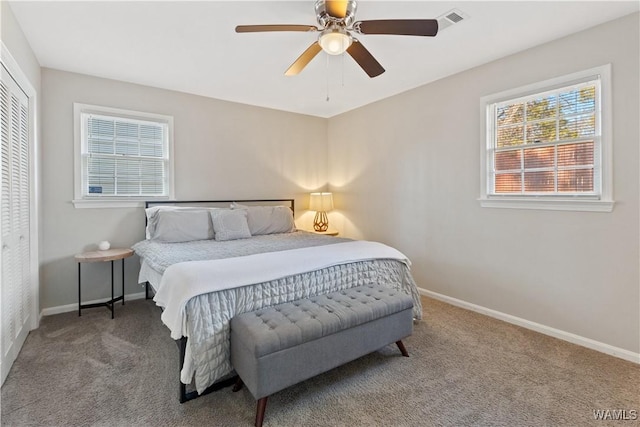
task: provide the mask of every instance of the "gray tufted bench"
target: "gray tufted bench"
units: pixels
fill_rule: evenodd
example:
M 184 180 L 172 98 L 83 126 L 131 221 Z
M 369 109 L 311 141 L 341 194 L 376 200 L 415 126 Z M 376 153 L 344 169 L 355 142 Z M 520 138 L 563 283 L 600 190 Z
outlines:
M 285 388 L 332 369 L 395 342 L 403 355 L 408 357 L 408 353 L 400 340 L 412 334 L 412 314 L 413 302 L 411 297 L 399 291 L 377 285 L 367 285 L 278 305 L 239 315 L 231 319 L 231 363 L 240 377 L 233 391 L 238 391 L 244 383 L 258 401 L 255 425 L 261 427 L 263 420 L 268 396 Z

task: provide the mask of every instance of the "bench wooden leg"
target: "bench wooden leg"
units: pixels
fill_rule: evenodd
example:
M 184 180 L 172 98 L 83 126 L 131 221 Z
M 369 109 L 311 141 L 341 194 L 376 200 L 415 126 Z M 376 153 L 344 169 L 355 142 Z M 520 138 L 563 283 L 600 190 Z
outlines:
M 243 383 L 242 379 L 238 376 L 237 380 L 232 389 L 232 392 L 236 392 L 240 391 L 243 387 L 244 384 Z
M 255 427 L 262 427 L 263 422 L 266 408 L 267 400 L 268 397 L 262 397 L 264 398 L 259 399 L 257 403 L 257 409 L 256 414 Z
M 409 357 L 409 355 L 404 345 L 401 340 L 397 340 L 396 343 L 399 349 L 404 357 Z

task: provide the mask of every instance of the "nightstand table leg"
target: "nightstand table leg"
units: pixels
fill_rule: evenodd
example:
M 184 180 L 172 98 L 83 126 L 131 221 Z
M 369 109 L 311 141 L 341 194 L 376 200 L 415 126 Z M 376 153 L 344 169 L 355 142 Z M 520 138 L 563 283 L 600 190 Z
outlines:
M 121 262 L 122 262 L 122 304 L 124 307 L 125 303 L 125 274 L 124 257 Z
M 81 304 L 82 306 L 81 299 L 81 263 L 78 263 L 78 306 L 79 318 L 81 315 Z
M 110 301 L 112 315 L 112 319 L 114 319 L 114 310 L 115 306 L 114 297 L 114 262 L 115 261 L 111 260 L 111 303 Z

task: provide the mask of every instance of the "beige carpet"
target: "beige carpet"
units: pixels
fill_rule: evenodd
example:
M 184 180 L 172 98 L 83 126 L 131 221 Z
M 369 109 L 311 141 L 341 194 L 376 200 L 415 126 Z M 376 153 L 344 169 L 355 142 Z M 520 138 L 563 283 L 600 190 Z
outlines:
M 593 410 L 626 410 L 627 419 L 640 409 L 640 366 L 433 300 L 424 298 L 425 320 L 415 325 L 414 334 L 405 341 L 411 358 L 401 358 L 396 347 L 389 347 L 276 394 L 269 399 L 264 426 L 573 426 L 638 425 L 638 421 L 596 421 Z M 1 398 L 1 424 L 10 426 L 252 426 L 254 421 L 255 402 L 246 389 L 235 394 L 228 388 L 184 404 L 177 401 L 178 349 L 159 319 L 160 311 L 151 301 L 138 300 L 117 307 L 115 321 L 104 308 L 85 310 L 81 319 L 73 312 L 44 318 L 39 329 L 30 334 L 2 389 Z

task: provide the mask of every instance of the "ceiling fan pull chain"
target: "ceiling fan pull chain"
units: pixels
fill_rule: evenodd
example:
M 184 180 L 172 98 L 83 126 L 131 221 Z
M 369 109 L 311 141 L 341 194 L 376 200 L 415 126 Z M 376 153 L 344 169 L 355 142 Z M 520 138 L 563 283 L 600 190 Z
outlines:
M 342 57 L 341 60 L 342 64 L 341 71 L 341 82 L 343 89 L 344 87 L 344 69 L 345 59 L 344 61 L 345 55 L 343 54 L 340 56 Z
M 329 55 L 325 55 L 326 59 L 326 102 L 328 102 L 330 101 L 329 90 Z

